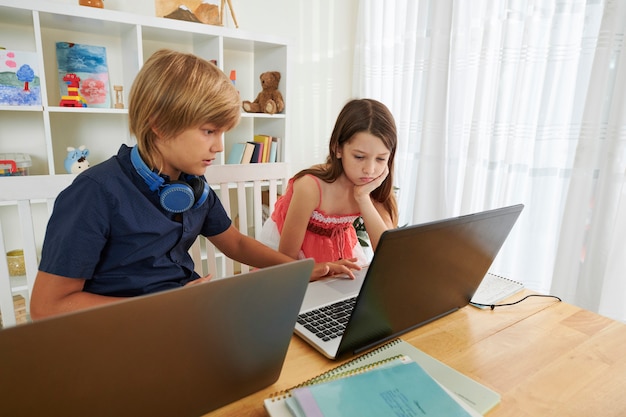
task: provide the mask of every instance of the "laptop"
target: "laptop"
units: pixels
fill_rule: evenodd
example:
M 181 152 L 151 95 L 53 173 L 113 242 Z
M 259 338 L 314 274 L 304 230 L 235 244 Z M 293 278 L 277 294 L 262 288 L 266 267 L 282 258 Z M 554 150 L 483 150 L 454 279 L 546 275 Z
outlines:
M 313 260 L 302 260 L 210 282 L 125 300 L 118 303 L 25 324 L 0 331 L 0 385 L 2 392 L 0 416 L 86 416 L 93 417 L 190 416 L 197 417 L 274 383 L 279 377 L 292 335 L 295 322 L 313 267 Z
M 294 332 L 330 359 L 357 354 L 462 308 L 469 303 L 523 209 L 523 205 L 516 205 L 453 218 L 389 230 L 383 233 L 369 267 L 357 271 L 355 280 L 336 278 L 313 282 L 309 284 Z

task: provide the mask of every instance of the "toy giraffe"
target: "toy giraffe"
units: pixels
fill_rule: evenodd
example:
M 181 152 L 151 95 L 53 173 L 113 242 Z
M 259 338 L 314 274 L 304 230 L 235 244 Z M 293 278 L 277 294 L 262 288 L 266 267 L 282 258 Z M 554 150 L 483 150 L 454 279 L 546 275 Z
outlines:
M 68 73 L 63 77 L 63 81 L 68 85 L 68 95 L 63 95 L 60 102 L 60 106 L 65 107 L 87 107 L 86 101 L 84 99 L 79 93 L 80 79 L 76 74 L 72 73 Z

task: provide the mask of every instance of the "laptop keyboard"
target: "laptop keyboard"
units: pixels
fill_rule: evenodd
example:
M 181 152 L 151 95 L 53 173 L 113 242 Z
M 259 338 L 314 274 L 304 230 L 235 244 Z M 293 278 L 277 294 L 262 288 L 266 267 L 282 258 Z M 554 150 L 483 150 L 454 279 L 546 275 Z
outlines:
M 299 315 L 297 322 L 316 335 L 322 340 L 327 341 L 339 337 L 343 334 L 356 300 L 356 296 L 351 298 L 334 303 Z

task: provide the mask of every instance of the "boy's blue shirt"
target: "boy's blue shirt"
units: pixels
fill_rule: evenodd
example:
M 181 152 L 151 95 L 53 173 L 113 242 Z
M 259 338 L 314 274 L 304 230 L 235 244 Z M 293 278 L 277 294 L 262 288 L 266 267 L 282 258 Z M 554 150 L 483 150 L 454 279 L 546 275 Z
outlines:
M 150 191 L 148 186 L 135 170 L 130 161 L 130 147 L 122 144 L 117 155 L 82 172 L 69 187 L 58 195 L 47 229 L 39 269 L 45 272 L 66 277 L 86 279 L 84 290 L 95 294 L 124 297 L 146 294 L 178 287 L 198 277 L 188 251 L 198 235 L 211 236 L 225 232 L 232 223 L 214 191 L 210 189 L 207 201 L 198 208 L 189 210 L 177 216 L 163 209 L 160 205 L 158 193 Z

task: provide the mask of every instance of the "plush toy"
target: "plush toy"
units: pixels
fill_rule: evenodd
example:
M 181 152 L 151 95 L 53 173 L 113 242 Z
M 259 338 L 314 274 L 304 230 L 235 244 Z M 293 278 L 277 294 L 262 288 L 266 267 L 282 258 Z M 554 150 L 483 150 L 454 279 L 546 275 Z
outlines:
M 69 173 L 78 173 L 85 170 L 89 167 L 89 163 L 86 158 L 89 154 L 89 150 L 82 144 L 78 149 L 71 147 L 67 147 L 68 154 L 64 162 L 65 169 Z
M 284 107 L 284 103 L 282 95 L 278 89 L 278 86 L 281 76 L 280 72 L 276 71 L 268 71 L 270 72 L 265 72 L 260 75 L 262 90 L 254 101 L 243 101 L 242 105 L 244 110 L 249 113 L 265 113 L 271 114 L 283 112 Z

